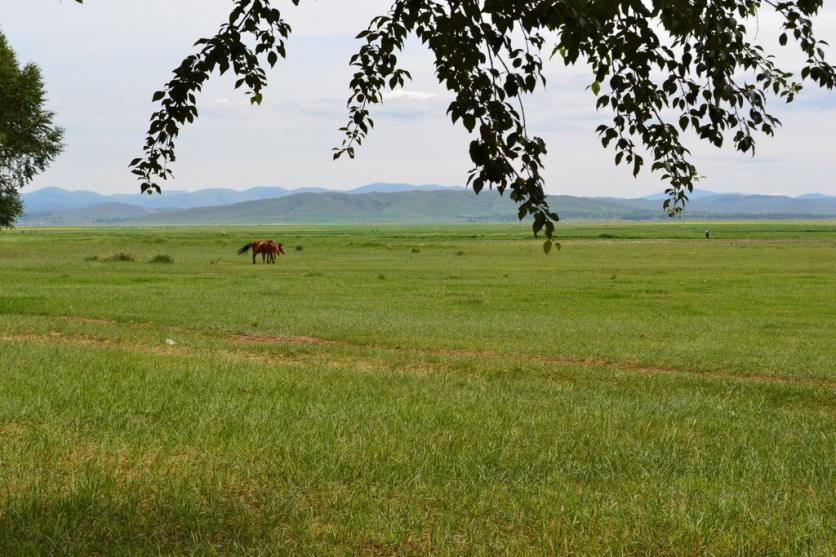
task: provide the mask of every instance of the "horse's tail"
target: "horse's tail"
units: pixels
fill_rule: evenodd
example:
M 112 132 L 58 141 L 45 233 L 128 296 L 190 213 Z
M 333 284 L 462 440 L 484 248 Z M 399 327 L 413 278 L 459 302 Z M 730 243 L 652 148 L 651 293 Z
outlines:
M 236 252 L 240 255 L 245 253 L 249 251 L 252 246 L 252 243 L 248 243 Z

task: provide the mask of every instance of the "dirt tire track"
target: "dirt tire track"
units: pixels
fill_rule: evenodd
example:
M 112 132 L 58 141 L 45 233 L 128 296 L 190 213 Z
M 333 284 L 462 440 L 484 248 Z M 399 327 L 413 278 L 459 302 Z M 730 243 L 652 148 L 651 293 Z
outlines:
M 226 337 L 208 335 L 217 338 L 222 338 L 232 345 L 327 346 L 338 347 L 354 350 L 378 350 L 386 352 L 441 357 L 448 356 L 475 359 L 509 359 L 522 362 L 577 366 L 592 369 L 607 369 L 623 372 L 650 375 L 675 375 L 732 381 L 818 386 L 836 389 L 836 380 L 762 374 L 741 375 L 721 370 L 697 370 L 643 365 L 630 362 L 617 362 L 571 356 L 547 356 L 532 354 L 508 354 L 503 352 L 432 349 L 384 346 L 332 340 L 309 336 L 279 336 L 240 334 Z M 143 347 L 119 341 L 111 337 L 102 337 L 79 334 L 69 335 L 53 332 L 47 335 L 26 334 L 0 336 L 1 341 L 32 341 L 47 344 L 72 344 L 113 346 L 146 353 L 165 354 L 188 354 L 196 352 L 184 347 L 173 347 L 165 346 Z M 111 320 L 62 315 L 58 316 L 39 316 L 52 319 L 101 325 L 118 325 L 145 329 L 156 326 L 150 323 L 137 322 L 125 323 Z M 239 358 L 251 361 L 287 363 L 288 359 L 228 350 L 208 350 L 205 352 L 228 358 Z M 204 331 L 175 327 L 159 326 L 174 330 L 191 331 L 198 334 L 207 335 Z

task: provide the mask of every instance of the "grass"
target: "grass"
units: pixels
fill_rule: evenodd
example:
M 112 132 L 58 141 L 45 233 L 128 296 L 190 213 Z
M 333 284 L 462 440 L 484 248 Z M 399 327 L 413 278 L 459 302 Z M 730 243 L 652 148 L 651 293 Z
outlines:
M 169 264 L 174 263 L 173 258 L 167 255 L 163 254 L 158 254 L 151 258 L 150 262 L 158 264 Z
M 546 257 L 524 227 L 296 227 L 204 229 L 84 230 L 15 230 L 0 237 L 0 554 L 328 554 L 828 555 L 836 552 L 836 507 L 833 500 L 836 453 L 836 226 L 832 223 L 711 223 L 711 241 L 703 240 L 704 224 L 561 226 L 563 251 Z M 254 265 L 234 249 L 260 236 L 307 248 L 279 258 L 276 265 Z M 136 265 L 116 266 L 83 259 L 115 247 L 135 255 Z M 144 264 L 162 249 L 179 264 Z
M 102 260 L 104 261 L 119 262 L 131 262 L 135 261 L 134 256 L 128 253 L 120 252 Z

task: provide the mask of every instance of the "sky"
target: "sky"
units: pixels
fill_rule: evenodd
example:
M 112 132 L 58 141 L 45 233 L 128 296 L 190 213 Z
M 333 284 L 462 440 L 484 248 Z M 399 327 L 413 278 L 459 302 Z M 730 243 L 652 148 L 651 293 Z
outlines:
M 261 186 L 350 188 L 373 182 L 464 185 L 470 168 L 467 132 L 444 115 L 451 96 L 435 81 L 431 56 L 418 41 L 410 41 L 401 61 L 415 79 L 374 111 L 376 126 L 354 160 L 332 161 L 331 148 L 339 144 L 352 71 L 347 61 L 361 44 L 354 38 L 375 15 L 385 13 L 391 0 L 305 0 L 299 8 L 284 0 L 274 0 L 294 30 L 288 43 L 288 57 L 269 73 L 269 83 L 262 106 L 251 107 L 241 91 L 234 90 L 231 78 L 214 78 L 199 97 L 200 119 L 180 133 L 174 179 L 165 187 L 184 191 L 220 186 L 238 189 Z M 199 37 L 211 36 L 230 11 L 231 0 L 86 0 L 82 6 L 71 0 L 0 0 L 0 26 L 22 62 L 34 61 L 41 67 L 48 88 L 48 105 L 66 131 L 66 149 L 50 168 L 27 187 L 27 191 L 50 186 L 110 193 L 138 191 L 126 164 L 140 153 L 152 109 L 151 94 L 162 85 Z M 774 138 L 761 138 L 756 158 L 691 141 L 695 163 L 706 178 L 699 187 L 714 191 L 795 195 L 812 192 L 836 195 L 836 92 L 821 91 L 811 85 L 792 106 L 775 102 L 771 109 L 784 122 Z M 529 130 L 547 140 L 546 189 L 550 194 L 637 197 L 664 190 L 664 183 L 646 170 L 636 180 L 627 168 L 613 166 L 613 152 L 602 149 L 594 129 L 608 118 L 594 109 L 595 97 L 586 88 L 593 78 L 585 66 L 567 68 L 554 59 L 546 65 L 547 89 L 526 101 Z M 836 45 L 836 3 L 828 1 L 816 24 L 818 37 Z M 753 31 L 764 45 L 776 46 L 777 18 L 764 12 Z M 779 61 L 794 71 L 801 67 L 802 57 L 775 46 Z M 830 48 L 831 60 L 836 60 L 836 49 Z

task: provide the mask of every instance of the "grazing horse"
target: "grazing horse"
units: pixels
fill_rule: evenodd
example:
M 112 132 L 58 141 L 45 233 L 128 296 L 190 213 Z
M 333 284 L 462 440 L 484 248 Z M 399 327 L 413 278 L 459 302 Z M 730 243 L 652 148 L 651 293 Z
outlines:
M 253 264 L 256 264 L 256 255 L 261 254 L 263 263 L 275 263 L 276 257 L 279 253 L 284 254 L 285 252 L 282 245 L 270 240 L 258 240 L 247 244 L 237 251 L 239 255 L 243 254 L 251 250 L 252 254 Z
M 277 243 L 271 240 L 267 240 L 267 244 L 270 251 L 267 256 L 268 262 L 275 264 L 278 255 L 286 253 L 281 243 Z

